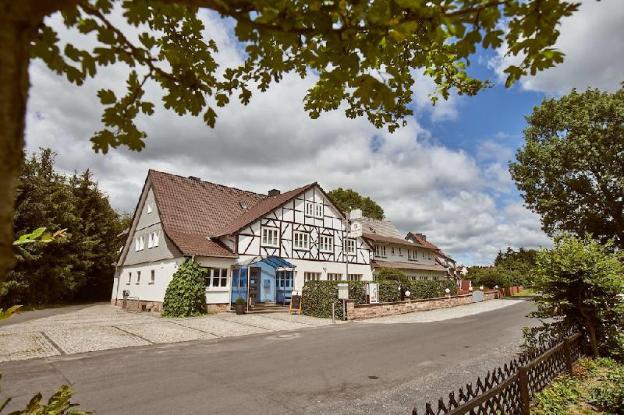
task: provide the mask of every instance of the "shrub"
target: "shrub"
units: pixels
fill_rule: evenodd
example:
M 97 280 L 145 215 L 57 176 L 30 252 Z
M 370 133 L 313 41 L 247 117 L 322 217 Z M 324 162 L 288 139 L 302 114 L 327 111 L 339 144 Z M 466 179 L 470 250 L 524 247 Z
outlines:
M 207 314 L 206 300 L 205 275 L 205 269 L 194 261 L 190 259 L 181 265 L 174 274 L 172 279 L 167 288 L 163 304 L 162 316 L 167 317 L 187 317 Z
M 331 318 L 332 314 L 332 303 L 335 303 L 335 316 L 339 319 L 343 319 L 342 306 L 341 302 L 338 298 L 338 290 L 337 285 L 341 283 L 347 283 L 349 286 L 349 298 L 354 300 L 355 304 L 361 304 L 365 302 L 366 298 L 366 293 L 365 282 L 355 281 L 309 281 L 305 283 L 302 292 L 302 312 L 306 315 L 323 318 Z
M 382 268 L 377 269 L 375 273 L 377 280 L 393 280 L 403 282 L 407 281 L 408 279 L 407 275 L 402 271 L 397 269 L 387 268 Z
M 38 393 L 34 396 L 31 399 L 24 409 L 18 410 L 10 413 L 9 415 L 86 415 L 93 412 L 84 411 L 77 407 L 80 405 L 71 402 L 72 394 L 72 389 L 67 385 L 63 385 L 48 399 L 47 403 L 44 403 L 42 394 Z M 4 409 L 12 399 L 7 397 L 4 401 L 0 401 L 0 414 Z
M 376 281 L 379 285 L 379 298 L 380 302 L 394 302 L 401 301 L 401 292 L 400 288 L 402 284 L 395 280 L 382 280 L 384 279 Z
M 410 299 L 423 299 L 444 297 L 446 294 L 445 289 L 449 287 L 451 296 L 457 294 L 457 286 L 453 280 L 445 280 L 441 281 L 437 280 L 417 280 L 413 281 L 406 282 L 406 287 L 410 292 Z

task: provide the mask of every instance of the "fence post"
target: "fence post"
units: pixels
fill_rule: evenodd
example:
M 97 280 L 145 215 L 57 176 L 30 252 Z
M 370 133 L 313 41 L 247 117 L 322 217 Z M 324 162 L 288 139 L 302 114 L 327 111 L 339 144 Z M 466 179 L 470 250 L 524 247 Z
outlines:
M 568 337 L 567 336 L 564 340 L 564 346 L 563 344 L 566 368 L 569 373 L 572 373 L 572 364 L 571 351 L 571 347 L 570 342 Z
M 521 402 L 520 415 L 530 415 L 530 404 L 528 374 L 528 368 L 525 366 L 520 366 L 518 374 L 519 378 L 519 382 Z

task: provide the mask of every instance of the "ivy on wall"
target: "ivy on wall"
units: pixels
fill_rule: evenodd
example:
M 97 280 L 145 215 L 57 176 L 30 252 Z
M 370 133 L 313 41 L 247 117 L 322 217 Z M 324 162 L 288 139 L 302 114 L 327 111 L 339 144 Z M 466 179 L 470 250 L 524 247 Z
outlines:
M 205 268 L 201 267 L 198 263 L 190 259 L 182 264 L 174 274 L 171 281 L 168 286 L 164 297 L 162 317 L 186 317 L 197 316 L 207 314 L 205 278 Z

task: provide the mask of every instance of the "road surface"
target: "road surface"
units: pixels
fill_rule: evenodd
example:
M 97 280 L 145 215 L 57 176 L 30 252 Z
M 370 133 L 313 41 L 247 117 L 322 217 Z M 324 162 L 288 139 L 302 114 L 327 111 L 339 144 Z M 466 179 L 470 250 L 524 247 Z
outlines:
M 386 324 L 354 323 L 295 331 L 253 335 L 247 337 L 129 348 L 0 364 L 0 372 L 3 376 L 0 397 L 13 396 L 9 411 L 23 405 L 35 392 L 42 391 L 46 398 L 59 384 L 70 383 L 75 391 L 75 399 L 84 409 L 95 410 L 97 414 L 368 414 L 409 414 L 415 404 L 421 412 L 425 402 L 435 400 L 512 358 L 521 340 L 521 327 L 534 323 L 524 316 L 534 308 L 532 302 L 524 302 L 493 311 L 439 322 Z

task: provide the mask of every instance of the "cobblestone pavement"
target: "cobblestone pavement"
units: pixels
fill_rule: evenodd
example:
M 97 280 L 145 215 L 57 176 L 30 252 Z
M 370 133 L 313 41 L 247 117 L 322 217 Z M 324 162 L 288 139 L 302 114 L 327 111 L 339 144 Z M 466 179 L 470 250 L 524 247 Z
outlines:
M 521 303 L 525 300 L 500 299 L 502 300 L 491 300 L 483 302 L 457 306 L 448 308 L 426 311 L 415 312 L 372 319 L 357 321 L 360 323 L 387 324 L 406 323 L 423 323 L 440 321 L 464 317 L 479 314 L 484 312 L 491 311 Z
M 225 313 L 200 317 L 179 319 L 165 319 L 155 314 L 126 312 L 107 304 L 98 304 L 75 311 L 7 325 L 0 327 L 0 362 L 37 358 L 153 344 L 203 340 L 245 335 L 323 326 L 332 324 L 330 320 L 283 313 L 237 315 L 229 313 Z

